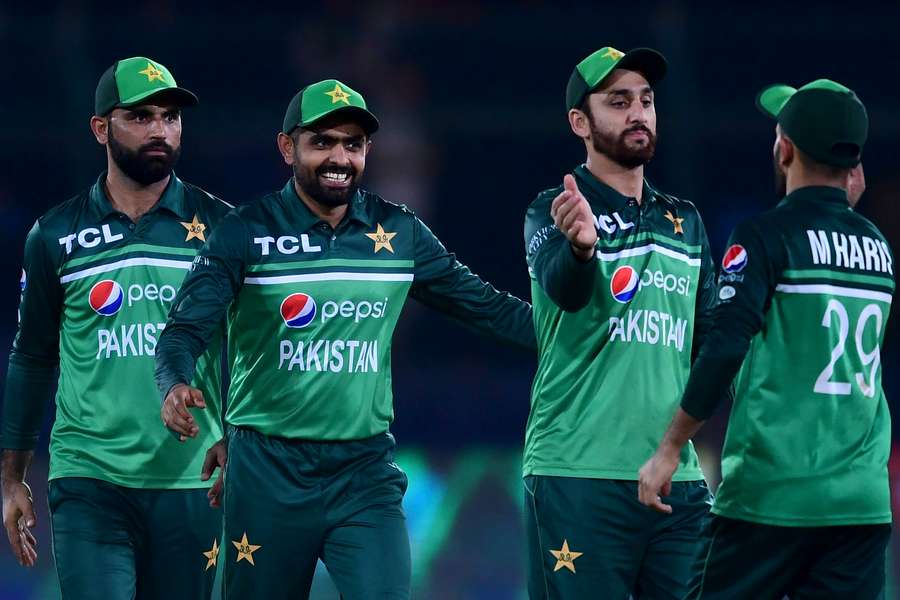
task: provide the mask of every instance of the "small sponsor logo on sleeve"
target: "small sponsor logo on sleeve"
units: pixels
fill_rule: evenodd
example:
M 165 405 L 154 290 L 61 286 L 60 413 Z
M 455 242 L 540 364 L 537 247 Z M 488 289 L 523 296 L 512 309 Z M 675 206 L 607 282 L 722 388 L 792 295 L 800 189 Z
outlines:
M 736 295 L 736 289 L 731 286 L 722 286 L 719 292 L 719 298 L 724 301 L 728 300 L 732 298 Z
M 748 254 L 745 248 L 738 244 L 734 244 L 727 249 L 722 261 L 722 267 L 725 273 L 736 273 L 741 271 L 748 265 Z

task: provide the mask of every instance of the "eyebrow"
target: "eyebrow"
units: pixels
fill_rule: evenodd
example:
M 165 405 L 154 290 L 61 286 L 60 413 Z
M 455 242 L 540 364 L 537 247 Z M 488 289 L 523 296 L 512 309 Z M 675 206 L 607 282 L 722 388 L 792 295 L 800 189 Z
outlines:
M 361 142 L 365 140 L 365 134 L 345 137 L 340 137 L 325 133 L 319 133 L 313 132 L 312 141 L 322 141 L 333 144 L 336 143 L 350 143 Z
M 631 89 L 627 88 L 623 88 L 619 89 L 614 89 L 604 92 L 609 96 L 630 96 L 634 95 Z M 641 89 L 637 95 L 641 96 L 649 94 L 653 94 L 653 90 L 650 86 L 646 86 Z

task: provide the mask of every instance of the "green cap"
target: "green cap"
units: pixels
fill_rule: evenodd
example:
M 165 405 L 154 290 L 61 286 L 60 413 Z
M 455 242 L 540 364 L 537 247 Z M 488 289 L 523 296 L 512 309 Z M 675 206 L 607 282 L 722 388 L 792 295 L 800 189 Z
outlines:
M 178 86 L 170 71 L 162 64 L 144 57 L 133 57 L 117 61 L 103 73 L 98 83 L 95 94 L 95 114 L 102 116 L 119 107 L 128 107 L 143 103 L 156 94 L 164 93 L 178 106 L 192 106 L 198 104 L 198 98 L 191 92 Z
M 636 48 L 624 53 L 612 47 L 603 47 L 583 59 L 575 68 L 570 76 L 566 91 L 566 105 L 569 110 L 580 106 L 587 95 L 599 86 L 607 75 L 617 68 L 641 72 L 651 86 L 663 78 L 667 69 L 667 63 L 663 55 L 653 49 L 645 48 Z
M 783 84 L 774 84 L 763 89 L 757 96 L 756 105 L 763 113 L 777 120 L 782 129 L 798 148 L 817 162 L 843 168 L 853 168 L 861 161 L 861 153 L 868 134 L 868 117 L 864 105 L 852 90 L 836 82 L 826 79 L 818 79 L 797 89 Z
M 341 112 L 357 119 L 368 136 L 379 129 L 379 121 L 368 109 L 363 96 L 345 84 L 335 79 L 328 79 L 304 87 L 293 97 L 287 109 L 283 124 L 283 133 L 289 134 L 297 127 L 308 127 L 326 116 Z

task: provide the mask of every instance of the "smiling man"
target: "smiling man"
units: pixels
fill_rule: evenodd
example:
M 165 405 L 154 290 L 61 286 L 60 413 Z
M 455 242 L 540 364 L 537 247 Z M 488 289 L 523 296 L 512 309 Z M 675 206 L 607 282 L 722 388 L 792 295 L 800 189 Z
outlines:
M 530 349 L 535 347 L 530 305 L 490 286 L 454 258 L 427 227 L 407 209 L 359 188 L 374 133 L 380 125 L 359 93 L 333 78 L 304 87 L 290 102 L 276 143 L 293 176 L 280 191 L 230 213 L 199 255 L 176 300 L 157 352 L 157 381 L 164 400 L 162 415 L 169 428 L 182 435 L 193 435 L 188 408 L 205 406 L 201 392 L 188 384 L 211 331 L 227 311 L 232 380 L 227 415 L 229 452 L 225 482 L 225 590 L 228 598 L 296 598 L 308 595 L 317 559 L 322 558 L 344 599 L 406 599 L 410 592 L 410 547 L 401 503 L 407 484 L 405 473 L 393 462 L 391 363 L 390 340 L 408 295 L 490 337 Z
M 636 49 L 626 53 L 606 46 L 579 62 L 569 80 L 566 97 L 570 128 L 584 143 L 588 160 L 565 177 L 562 186 L 541 192 L 526 212 L 525 239 L 540 360 L 533 385 L 524 456 L 525 493 L 529 550 L 529 592 L 532 598 L 681 598 L 686 588 L 702 520 L 707 513 L 710 496 L 692 446 L 682 452 L 670 499 L 680 510 L 674 517 L 656 514 L 637 502 L 637 468 L 651 455 L 687 381 L 693 351 L 707 326 L 714 303 L 714 273 L 706 233 L 696 208 L 691 203 L 659 192 L 644 179 L 644 166 L 654 157 L 656 142 L 655 84 L 665 75 L 666 60 L 653 49 Z
M 230 207 L 204 191 L 178 179 L 172 171 L 181 151 L 182 107 L 197 104 L 195 95 L 178 86 L 166 67 L 142 56 L 117 61 L 103 74 L 97 86 L 91 128 L 97 142 L 106 148 L 107 169 L 92 187 L 40 216 L 26 238 L 19 329 L 10 355 L 4 402 L 2 476 L 3 520 L 11 546 L 21 565 L 33 566 L 38 554 L 32 530 L 37 519 L 26 477 L 40 431 L 43 413 L 59 371 L 55 418 L 50 445 L 49 498 L 54 555 L 63 599 L 162 598 L 209 598 L 222 516 L 207 505 L 208 485 L 200 480 L 203 448 L 223 436 L 217 408 L 197 417 L 201 433 L 191 449 L 159 426 L 157 395 L 153 379 L 153 355 L 170 305 L 196 251 Z M 200 362 L 195 382 L 211 398 L 219 398 L 218 337 L 212 334 L 213 346 Z

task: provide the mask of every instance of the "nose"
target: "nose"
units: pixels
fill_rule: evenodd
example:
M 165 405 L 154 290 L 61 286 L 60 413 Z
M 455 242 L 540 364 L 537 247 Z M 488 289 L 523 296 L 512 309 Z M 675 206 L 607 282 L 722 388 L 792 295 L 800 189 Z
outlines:
M 329 158 L 331 163 L 339 165 L 349 165 L 349 154 L 342 144 L 333 144 Z
M 628 122 L 631 124 L 647 124 L 649 108 L 645 108 L 641 102 L 633 102 L 628 112 Z
M 157 116 L 157 117 L 152 119 L 148 127 L 148 132 L 150 137 L 157 138 L 166 138 L 166 129 L 165 124 L 162 117 Z

